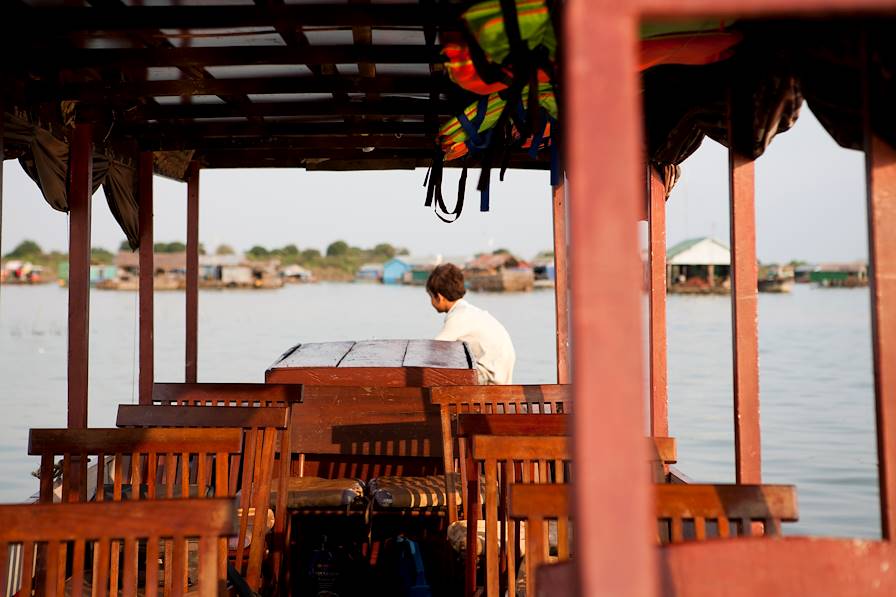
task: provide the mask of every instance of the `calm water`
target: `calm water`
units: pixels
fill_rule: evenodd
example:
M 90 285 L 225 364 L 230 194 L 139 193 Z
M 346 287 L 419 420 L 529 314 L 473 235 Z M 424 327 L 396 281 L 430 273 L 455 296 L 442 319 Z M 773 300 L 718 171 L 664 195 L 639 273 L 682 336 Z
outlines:
M 879 536 L 877 501 L 868 293 L 862 290 L 823 290 L 800 286 L 790 295 L 760 295 L 763 470 L 765 481 L 797 484 L 802 520 L 788 531 L 809 534 Z M 201 292 L 199 381 L 262 382 L 264 370 L 287 348 L 300 341 L 430 337 L 438 331 L 442 318 L 432 311 L 421 288 L 347 284 L 289 286 L 277 291 Z M 28 427 L 64 426 L 66 397 L 66 291 L 53 286 L 3 288 L 0 300 L 0 459 L 0 501 L 19 501 L 38 489 L 29 472 L 38 466 L 36 458 L 26 456 Z M 728 297 L 672 297 L 668 300 L 671 433 L 679 439 L 679 467 L 697 481 L 733 481 L 730 309 Z M 90 426 L 113 426 L 117 404 L 136 401 L 136 293 L 95 291 L 91 293 Z M 519 354 L 514 378 L 518 384 L 555 381 L 553 292 L 541 291 L 522 295 L 469 295 L 471 301 L 495 314 L 510 331 Z M 184 294 L 156 293 L 156 380 L 183 380 Z

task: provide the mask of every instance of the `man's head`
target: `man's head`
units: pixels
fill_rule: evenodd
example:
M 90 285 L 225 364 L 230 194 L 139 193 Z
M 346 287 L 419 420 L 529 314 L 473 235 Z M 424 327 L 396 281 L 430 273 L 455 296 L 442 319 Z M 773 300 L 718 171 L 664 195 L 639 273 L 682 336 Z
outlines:
M 456 301 L 465 295 L 464 275 L 458 267 L 449 263 L 437 266 L 431 273 L 426 284 L 426 289 L 430 297 L 433 308 L 440 313 L 445 313 L 449 311 Z

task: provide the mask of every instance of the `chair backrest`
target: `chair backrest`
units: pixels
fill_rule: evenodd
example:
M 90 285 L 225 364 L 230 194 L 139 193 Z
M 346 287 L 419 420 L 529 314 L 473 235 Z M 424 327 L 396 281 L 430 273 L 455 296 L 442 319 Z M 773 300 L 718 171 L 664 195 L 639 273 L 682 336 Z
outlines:
M 572 386 L 568 384 L 542 384 L 540 385 L 484 385 L 462 386 L 440 386 L 430 388 L 431 401 L 441 406 L 451 415 L 464 413 L 499 414 L 549 414 L 570 413 L 572 409 Z
M 163 405 L 224 406 L 287 406 L 292 403 L 301 401 L 302 386 L 298 384 L 221 383 L 220 383 L 154 383 L 152 393 L 153 404 Z
M 5 595 L 8 587 L 22 595 L 30 595 L 37 584 L 39 594 L 54 596 L 91 594 L 98 595 L 117 594 L 120 583 L 112 571 L 121 567 L 121 590 L 124 597 L 132 597 L 138 594 L 157 594 L 160 579 L 164 584 L 164 594 L 178 597 L 184 594 L 188 583 L 188 539 L 198 539 L 198 573 L 190 590 L 209 597 L 226 594 L 226 572 L 218 567 L 220 539 L 234 534 L 235 506 L 230 498 L 196 500 L 182 499 L 125 502 L 0 505 L 0 593 Z M 159 574 L 160 542 L 171 545 L 171 557 L 164 560 L 169 573 Z M 88 544 L 92 546 L 94 562 L 91 573 L 85 569 L 85 556 Z M 66 580 L 67 562 L 71 560 L 71 579 Z M 119 550 L 112 547 L 123 547 L 124 558 L 119 559 Z M 11 559 L 19 559 L 20 565 L 10 565 Z M 142 549 L 146 557 L 139 557 Z
M 512 483 L 564 483 L 568 480 L 571 456 L 568 436 L 512 436 L 474 435 L 471 442 L 472 472 L 470 486 L 479 489 L 478 472 L 480 462 L 484 471 L 484 500 L 483 517 L 485 522 L 486 595 L 498 595 L 500 590 L 515 590 L 516 569 L 518 564 L 518 548 L 519 524 L 507 519 L 507 497 Z M 470 507 L 467 523 L 468 537 L 467 546 L 475 546 L 477 526 L 475 508 Z M 473 495 L 467 493 L 466 504 L 480 503 L 478 491 Z M 467 548 L 468 568 L 470 557 L 476 558 L 476 550 Z M 503 578 L 499 575 L 501 559 L 504 560 L 506 573 Z M 499 536 L 499 522 L 502 530 Z
M 58 499 L 64 502 L 111 501 L 190 497 L 230 496 L 230 461 L 241 453 L 242 429 L 114 429 L 31 429 L 29 436 L 29 454 L 41 456 L 39 502 L 52 503 Z M 109 581 L 118 584 L 119 572 L 116 556 L 122 546 L 116 542 L 112 547 L 112 564 Z M 227 552 L 219 549 L 219 567 L 222 574 L 226 570 Z M 58 470 L 54 464 L 57 457 L 62 457 L 61 475 L 56 482 Z M 164 550 L 167 557 L 173 547 L 170 542 L 165 542 Z M 173 560 L 165 557 L 166 567 Z M 92 466 L 89 462 L 92 456 L 96 460 Z
M 668 542 L 677 543 L 689 539 L 702 540 L 714 536 L 725 538 L 732 536 L 732 522 L 739 536 L 752 536 L 754 522 L 762 522 L 763 535 L 776 536 L 781 534 L 780 523 L 798 521 L 798 512 L 795 487 L 790 485 L 676 484 L 658 484 L 656 488 L 656 509 L 661 541 L 666 543 L 666 530 L 668 530 Z M 708 521 L 715 529 L 707 528 Z
M 547 520 L 557 520 L 557 560 L 562 561 L 568 560 L 570 556 L 569 546 L 570 542 L 569 529 L 570 506 L 569 502 L 570 486 L 566 484 L 512 484 L 509 489 L 508 504 L 508 514 L 511 519 L 526 522 L 526 553 L 525 557 L 526 575 L 526 595 L 537 595 L 536 568 L 548 560 L 550 543 L 545 540 L 549 530 L 546 524 Z
M 452 432 L 452 420 L 462 413 L 501 414 L 554 414 L 571 412 L 572 398 L 572 386 L 568 384 L 542 384 L 540 385 L 484 385 L 462 386 L 439 386 L 430 389 L 431 401 L 439 406 L 443 441 L 443 457 L 445 470 L 451 472 L 459 472 L 464 484 L 465 443 L 459 440 Z M 451 523 L 456 519 L 458 509 L 455 503 L 454 492 L 449 489 L 449 515 Z M 455 466 L 455 454 L 458 458 Z
M 229 457 L 239 455 L 242 441 L 242 430 L 238 429 L 32 429 L 29 434 L 29 455 L 41 456 L 39 502 L 46 503 L 54 501 L 54 490 L 61 489 L 61 502 L 86 501 L 90 499 L 120 501 L 124 495 L 130 499 L 188 497 L 193 493 L 200 498 L 212 493 L 219 496 L 229 495 Z M 54 464 L 56 457 L 62 457 L 61 472 L 58 483 L 54 483 L 59 473 Z M 106 483 L 111 484 L 111 495 L 106 495 Z M 88 465 L 91 457 L 95 458 L 94 466 Z
M 293 461 L 292 475 L 308 475 L 328 478 L 353 477 L 364 479 L 388 475 L 407 476 L 443 474 L 442 443 L 438 407 L 430 402 L 427 389 L 412 387 L 354 387 L 305 385 L 302 402 L 294 406 L 291 417 L 291 448 L 298 459 Z
M 255 517 L 251 532 L 248 559 L 244 559 L 245 541 L 248 531 L 249 515 L 240 516 L 237 545 L 235 551 L 236 564 L 252 587 L 260 588 L 262 563 L 265 552 L 266 517 L 270 503 L 276 450 L 281 449 L 289 453 L 287 428 L 289 420 L 289 408 L 285 406 L 270 407 L 234 406 L 163 406 L 119 405 L 117 424 L 121 427 L 168 428 L 243 428 L 243 439 L 240 457 L 231 462 L 229 493 L 234 494 L 240 488 L 239 505 L 243 514 L 254 511 Z M 273 552 L 280 554 L 285 540 L 286 516 L 286 502 L 288 475 L 280 474 L 277 479 L 277 503 L 275 507 L 274 535 L 272 539 Z

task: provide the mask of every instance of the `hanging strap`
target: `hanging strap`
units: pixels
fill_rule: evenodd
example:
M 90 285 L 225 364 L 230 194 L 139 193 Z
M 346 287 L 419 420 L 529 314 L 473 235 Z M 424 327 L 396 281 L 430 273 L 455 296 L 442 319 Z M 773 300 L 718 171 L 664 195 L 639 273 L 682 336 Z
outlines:
M 427 189 L 424 207 L 433 207 L 438 218 L 447 223 L 452 223 L 460 217 L 463 208 L 467 175 L 466 159 L 463 169 L 458 190 L 457 201 L 453 210 L 448 210 L 442 194 L 442 182 L 444 165 L 444 154 L 441 149 L 437 148 L 434 155 L 432 165 L 423 184 Z
M 487 112 L 489 96 L 485 96 L 480 99 L 477 104 L 477 112 L 472 121 L 466 115 L 464 110 L 457 117 L 459 123 L 467 136 L 466 145 L 472 151 L 480 151 L 485 149 L 489 145 L 491 138 L 491 129 L 482 133 L 479 132 L 479 128 L 484 120 Z

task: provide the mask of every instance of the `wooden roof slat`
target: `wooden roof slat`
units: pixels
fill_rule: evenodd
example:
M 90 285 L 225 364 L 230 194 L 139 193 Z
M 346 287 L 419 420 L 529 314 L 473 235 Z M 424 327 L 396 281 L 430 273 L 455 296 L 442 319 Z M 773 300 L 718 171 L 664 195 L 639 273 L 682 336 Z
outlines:
M 431 111 L 440 115 L 453 115 L 455 111 L 447 101 L 398 97 L 390 97 L 372 101 L 339 101 L 327 100 L 284 102 L 256 102 L 248 106 L 237 106 L 230 104 L 182 104 L 145 106 L 131 111 L 125 114 L 125 121 L 200 119 L 246 117 L 250 116 L 269 117 L 335 117 L 361 115 L 394 116 L 402 116 L 423 115 Z
M 240 6 L 110 6 L 93 7 L 49 6 L 4 9 L 5 15 L 0 30 L 20 38 L 29 37 L 36 31 L 43 35 L 82 31 L 136 31 L 154 29 L 210 29 L 244 27 L 273 27 L 279 20 L 293 22 L 303 27 L 421 27 L 427 24 L 450 26 L 456 22 L 462 7 L 443 4 L 424 7 L 412 4 L 347 5 L 343 4 L 304 4 L 300 5 Z
M 275 29 L 288 47 L 295 48 L 304 48 L 310 45 L 307 35 L 303 32 L 300 24 L 285 17 L 276 21 L 274 25 Z M 325 62 L 321 63 L 305 63 L 314 76 L 331 75 L 339 74 L 333 62 Z M 254 0 L 255 4 L 270 13 L 274 11 L 283 11 L 285 7 L 285 0 Z M 347 97 L 344 91 L 335 91 L 332 95 L 335 100 L 342 101 Z
M 193 157 L 203 162 L 204 167 L 217 168 L 250 168 L 254 167 L 305 168 L 309 170 L 353 170 L 430 167 L 432 159 L 432 152 L 428 150 L 397 150 L 391 149 L 368 152 L 346 149 L 335 149 L 317 150 L 250 149 L 241 151 L 210 151 L 198 153 Z M 511 157 L 507 166 L 512 169 L 541 170 L 548 170 L 551 164 L 546 160 L 532 160 L 524 152 Z M 473 168 L 478 167 L 478 160 L 468 160 L 466 164 L 459 160 L 444 164 L 449 168 L 465 166 Z
M 352 63 L 427 64 L 444 61 L 437 50 L 423 46 L 395 45 L 307 46 L 238 46 L 216 47 L 169 47 L 90 49 L 70 49 L 63 53 L 56 48 L 41 49 L 33 48 L 23 52 L 15 67 L 21 69 L 63 69 L 70 68 L 191 66 L 195 67 L 241 65 L 275 65 Z
M 162 138 L 202 139 L 214 137 L 328 136 L 333 135 L 388 134 L 424 135 L 432 132 L 424 122 L 367 121 L 352 124 L 341 122 L 266 122 L 261 124 L 244 122 L 188 124 L 140 124 L 120 125 L 119 134 L 133 135 L 143 140 Z
M 131 32 L 130 37 L 145 46 L 147 50 L 160 49 L 170 49 L 174 47 L 170 40 L 164 37 L 158 29 Z M 127 10 L 131 8 L 122 0 L 87 0 L 94 10 L 104 10 L 117 11 Z M 215 77 L 200 67 L 187 65 L 177 67 L 188 77 L 203 80 L 211 80 Z M 244 106 L 251 103 L 248 97 L 240 89 L 228 94 L 218 94 L 222 100 Z M 148 97 L 143 100 L 148 101 Z
M 280 136 L 276 135 L 251 137 L 215 137 L 205 138 L 191 137 L 155 137 L 141 140 L 141 150 L 166 151 L 192 149 L 202 151 L 243 151 L 248 149 L 293 150 L 348 149 L 359 149 L 365 147 L 372 147 L 378 149 L 426 149 L 431 153 L 435 143 L 431 136 L 403 135 L 398 137 L 394 134 L 373 134 L 363 135 Z
M 364 93 L 372 90 L 384 93 L 395 93 L 428 96 L 431 91 L 450 92 L 450 83 L 447 78 L 411 75 L 403 76 L 378 76 L 373 79 L 355 76 L 329 75 L 317 77 L 254 78 L 116 82 L 92 81 L 93 82 L 60 85 L 46 81 L 30 82 L 26 88 L 27 99 L 41 101 L 79 100 L 87 102 L 107 102 L 113 97 L 120 100 L 159 96 L 228 95 L 240 93 L 258 95 L 275 94 L 330 93 L 337 91 Z

